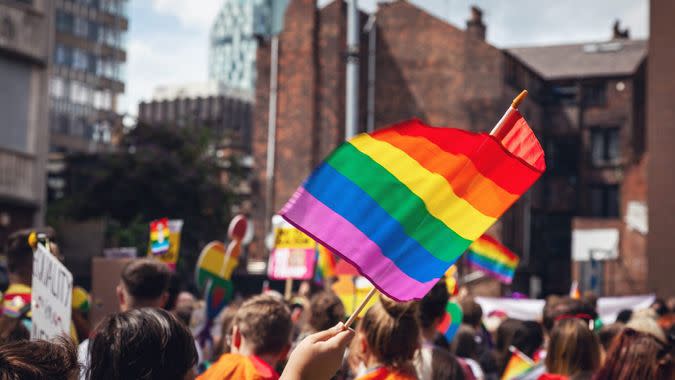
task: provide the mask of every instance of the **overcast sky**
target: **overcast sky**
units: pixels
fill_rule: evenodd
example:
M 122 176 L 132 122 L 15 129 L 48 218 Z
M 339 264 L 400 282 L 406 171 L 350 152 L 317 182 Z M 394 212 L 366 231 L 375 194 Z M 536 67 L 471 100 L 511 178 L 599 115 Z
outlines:
M 463 28 L 469 15 L 469 6 L 475 4 L 483 9 L 488 41 L 499 47 L 606 40 L 611 36 L 611 25 L 617 17 L 629 28 L 633 38 L 646 38 L 648 34 L 648 0 L 568 0 L 564 1 L 542 0 L 410 0 L 415 4 L 455 25 Z M 208 36 L 209 28 L 221 5 L 224 0 L 130 0 L 128 47 L 128 60 L 126 70 L 126 93 L 120 105 L 120 112 L 137 113 L 137 102 L 151 98 L 154 87 L 160 85 L 207 81 Z M 370 13 L 376 9 L 376 0 L 359 0 L 359 6 Z M 319 5 L 324 5 L 331 0 L 319 0 Z

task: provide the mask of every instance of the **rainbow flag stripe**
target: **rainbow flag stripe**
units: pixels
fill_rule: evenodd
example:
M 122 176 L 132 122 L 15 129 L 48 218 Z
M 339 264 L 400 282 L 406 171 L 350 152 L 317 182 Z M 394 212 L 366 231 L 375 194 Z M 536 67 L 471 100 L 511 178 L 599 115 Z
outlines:
M 523 353 L 513 347 L 511 347 L 512 355 L 502 375 L 501 380 L 510 380 L 517 377 L 521 376 L 530 371 L 534 367 L 535 363 L 528 357 Z
M 539 177 L 545 168 L 542 149 L 526 122 L 519 115 L 514 121 L 516 133 L 511 133 L 502 141 L 485 133 L 479 134 L 456 129 L 431 127 L 416 120 L 407 121 L 373 133 L 358 135 L 336 149 L 310 176 L 279 213 L 289 222 L 352 264 L 383 293 L 399 301 L 420 299 L 470 245 L 472 241 L 480 237 Z
M 519 262 L 519 257 L 495 239 L 488 235 L 483 235 L 471 244 L 467 253 L 467 263 L 473 268 L 480 270 L 497 279 L 507 284 L 511 284 L 514 274 Z
M 329 278 L 335 276 L 335 267 L 336 263 L 334 255 L 325 247 L 317 242 L 316 247 L 317 258 L 316 263 L 314 281 L 319 284 L 324 283 L 326 278 Z

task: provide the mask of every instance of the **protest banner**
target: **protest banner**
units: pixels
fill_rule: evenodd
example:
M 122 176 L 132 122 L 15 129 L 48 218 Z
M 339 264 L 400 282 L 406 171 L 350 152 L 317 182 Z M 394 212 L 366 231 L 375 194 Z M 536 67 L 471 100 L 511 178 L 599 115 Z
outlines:
M 62 335 L 69 336 L 70 329 L 73 282 L 73 276 L 67 268 L 41 244 L 37 244 L 33 260 L 32 293 L 31 307 L 32 315 L 32 326 L 30 334 L 32 340 L 43 339 L 47 340 Z
M 315 251 L 316 243 L 308 236 L 301 231 L 292 227 L 284 226 L 282 227 L 276 227 L 274 231 L 274 247 L 270 255 L 268 267 L 268 277 L 277 280 L 291 279 L 298 280 L 304 280 L 311 279 L 314 274 L 314 268 L 316 261 L 316 255 Z
M 150 224 L 150 243 L 149 250 L 152 254 L 157 255 L 162 255 L 166 253 L 169 249 L 170 244 L 169 239 L 170 237 L 169 222 L 168 218 L 163 218 L 152 221 Z

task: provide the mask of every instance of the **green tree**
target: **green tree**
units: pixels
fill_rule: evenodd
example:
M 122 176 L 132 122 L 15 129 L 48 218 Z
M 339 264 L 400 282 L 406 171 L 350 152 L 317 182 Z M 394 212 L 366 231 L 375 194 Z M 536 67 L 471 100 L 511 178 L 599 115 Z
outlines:
M 206 129 L 194 128 L 165 128 L 139 125 L 124 136 L 119 148 L 113 153 L 71 155 L 66 160 L 66 196 L 50 206 L 49 220 L 62 217 L 77 220 L 104 218 L 108 221 L 107 241 L 109 245 L 127 245 L 139 247 L 139 254 L 145 254 L 148 243 L 148 223 L 155 218 L 184 219 L 179 265 L 185 270 L 191 270 L 201 247 L 210 241 L 224 239 L 230 215 L 229 210 L 234 197 L 231 192 L 219 182 L 221 170 L 211 148 L 213 140 Z M 237 175 L 237 170 L 231 170 L 230 179 Z

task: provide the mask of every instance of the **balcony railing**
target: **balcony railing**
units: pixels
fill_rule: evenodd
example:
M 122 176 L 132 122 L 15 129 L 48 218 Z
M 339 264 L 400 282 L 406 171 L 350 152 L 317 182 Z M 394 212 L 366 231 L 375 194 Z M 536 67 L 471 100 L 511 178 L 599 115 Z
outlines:
M 23 200 L 30 202 L 36 202 L 37 198 L 35 186 L 35 158 L 30 155 L 14 152 L 0 148 L 0 196 Z

